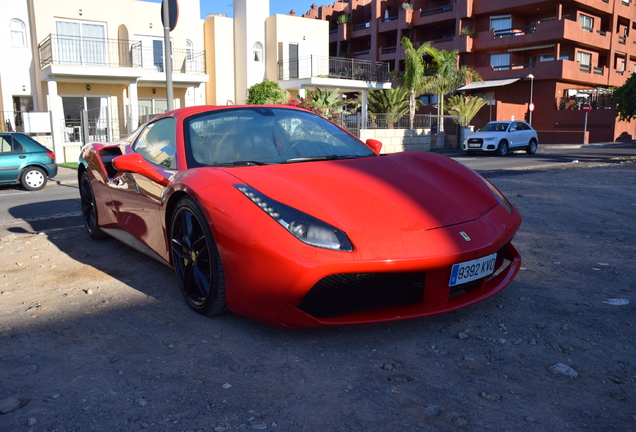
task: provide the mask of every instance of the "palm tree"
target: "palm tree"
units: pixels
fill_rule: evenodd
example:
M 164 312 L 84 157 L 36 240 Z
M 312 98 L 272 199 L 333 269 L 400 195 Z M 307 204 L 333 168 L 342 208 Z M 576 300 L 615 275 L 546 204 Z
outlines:
M 409 113 L 410 107 L 410 102 L 409 91 L 404 87 L 399 87 L 395 88 L 370 91 L 368 94 L 368 109 L 371 114 L 387 114 L 387 122 L 392 126 L 397 122 L 401 115 Z
M 448 111 L 454 115 L 459 117 L 458 123 L 460 126 L 467 127 L 472 119 L 487 102 L 483 98 L 467 96 L 457 94 L 448 98 L 448 103 L 449 107 Z
M 438 96 L 438 116 L 444 115 L 444 96 L 455 91 L 460 87 L 466 84 L 468 80 L 473 81 L 482 81 L 481 77 L 475 70 L 468 66 L 458 66 L 458 50 L 451 51 L 439 50 L 429 45 L 424 50 L 433 60 L 432 65 L 433 67 L 428 76 L 424 76 L 424 89 L 430 91 Z M 443 119 L 440 118 L 438 130 L 438 144 L 443 143 L 444 127 Z
M 409 107 L 410 127 L 412 130 L 416 107 L 416 97 L 419 96 L 426 87 L 426 83 L 423 79 L 424 75 L 425 67 L 423 56 L 430 48 L 430 42 L 426 42 L 416 49 L 413 45 L 409 38 L 405 36 L 401 41 L 401 45 L 405 52 L 404 71 L 401 77 L 402 84 L 409 90 Z

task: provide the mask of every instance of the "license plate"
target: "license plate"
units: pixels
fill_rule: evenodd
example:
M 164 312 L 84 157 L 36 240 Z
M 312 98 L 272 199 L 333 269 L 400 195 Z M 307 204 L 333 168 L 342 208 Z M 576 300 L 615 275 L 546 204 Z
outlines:
M 468 146 L 472 148 L 481 148 L 481 143 L 469 143 Z
M 452 266 L 450 281 L 449 282 L 449 286 L 454 286 L 476 280 L 493 273 L 495 268 L 496 253 L 488 256 L 477 259 L 456 264 Z

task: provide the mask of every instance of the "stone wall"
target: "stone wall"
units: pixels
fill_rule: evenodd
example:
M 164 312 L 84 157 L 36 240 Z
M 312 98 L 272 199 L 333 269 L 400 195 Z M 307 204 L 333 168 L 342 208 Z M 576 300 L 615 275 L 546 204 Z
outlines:
M 430 129 L 365 129 L 360 131 L 360 140 L 365 141 L 368 139 L 375 139 L 383 143 L 381 153 L 383 154 L 417 150 L 422 151 L 430 151 L 432 139 L 434 143 L 435 138 L 431 136 Z

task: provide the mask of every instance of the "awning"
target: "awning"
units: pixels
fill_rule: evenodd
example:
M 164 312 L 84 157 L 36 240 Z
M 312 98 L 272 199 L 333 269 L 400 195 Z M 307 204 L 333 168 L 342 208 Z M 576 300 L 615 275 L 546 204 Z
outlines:
M 474 82 L 459 88 L 458 91 L 475 90 L 484 88 L 499 87 L 509 85 L 522 79 L 520 78 L 514 78 L 510 79 L 488 80 L 480 82 Z

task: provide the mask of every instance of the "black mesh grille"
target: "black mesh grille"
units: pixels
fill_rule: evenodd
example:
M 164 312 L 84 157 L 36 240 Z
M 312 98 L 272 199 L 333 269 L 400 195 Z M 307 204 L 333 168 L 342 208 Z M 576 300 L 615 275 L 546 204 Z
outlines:
M 424 295 L 424 272 L 416 273 L 374 273 L 340 274 L 327 276 L 315 284 L 300 302 L 298 308 L 308 314 L 318 318 L 327 318 L 357 312 L 392 306 L 400 306 L 422 302 Z
M 469 292 L 480 287 L 483 281 L 483 278 L 475 281 L 470 282 L 463 284 L 454 286 L 450 288 L 449 299 Z

